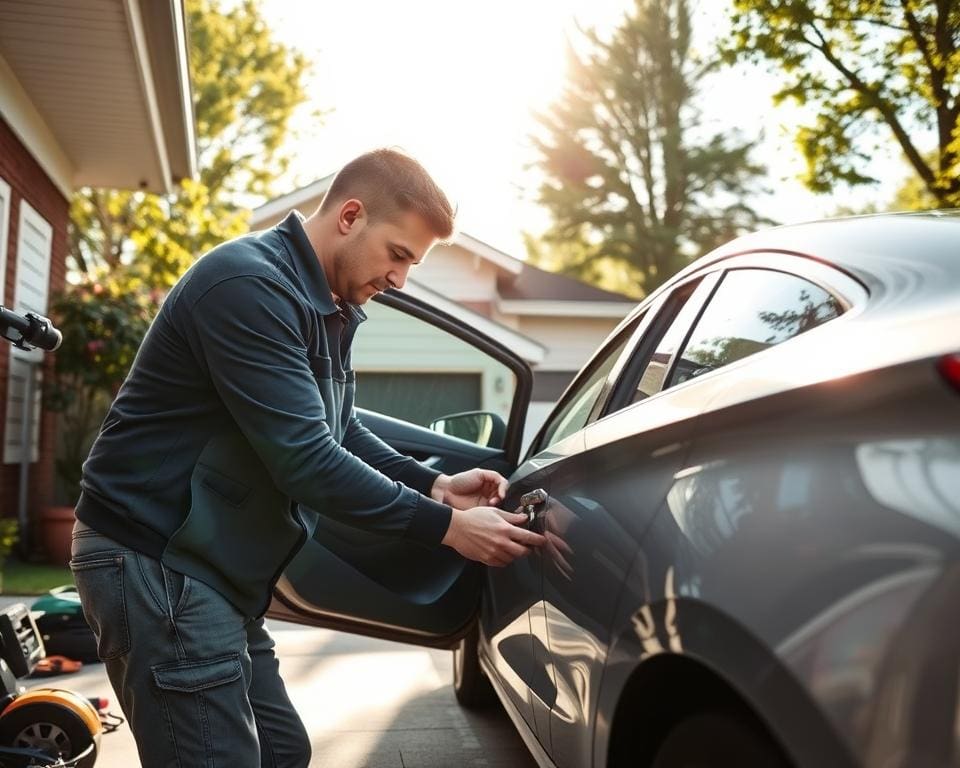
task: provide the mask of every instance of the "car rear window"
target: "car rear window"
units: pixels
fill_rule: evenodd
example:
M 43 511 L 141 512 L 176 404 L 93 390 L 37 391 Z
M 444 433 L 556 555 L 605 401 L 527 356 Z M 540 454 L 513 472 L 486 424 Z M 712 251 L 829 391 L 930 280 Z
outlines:
M 781 343 L 839 316 L 844 311 L 841 303 L 826 290 L 800 277 L 783 272 L 763 269 L 736 269 L 726 273 L 702 313 L 677 359 L 665 388 L 681 383 L 719 368 Z

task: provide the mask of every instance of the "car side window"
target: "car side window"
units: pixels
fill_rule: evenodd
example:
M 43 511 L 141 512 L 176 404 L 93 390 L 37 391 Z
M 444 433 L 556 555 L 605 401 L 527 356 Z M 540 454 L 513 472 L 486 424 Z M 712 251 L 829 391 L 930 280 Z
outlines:
M 653 352 L 647 360 L 637 384 L 632 399 L 634 403 L 644 399 L 660 391 L 672 360 L 693 322 L 702 301 L 690 301 L 700 284 L 700 280 L 695 280 L 680 286 L 671 296 L 661 313 L 663 317 L 669 324 L 657 343 Z M 647 352 L 641 344 L 638 348 L 638 355 Z
M 841 303 L 827 291 L 803 278 L 783 272 L 754 268 L 731 270 L 725 274 L 692 331 L 670 374 L 666 387 L 670 387 L 724 366 L 785 341 L 839 316 L 844 311 Z
M 585 426 L 610 372 L 623 353 L 631 338 L 633 332 L 639 323 L 642 316 L 637 318 L 610 343 L 604 352 L 593 364 L 586 376 L 581 378 L 558 411 L 553 414 L 550 420 L 544 427 L 530 455 L 535 453 L 552 444 L 556 443 Z

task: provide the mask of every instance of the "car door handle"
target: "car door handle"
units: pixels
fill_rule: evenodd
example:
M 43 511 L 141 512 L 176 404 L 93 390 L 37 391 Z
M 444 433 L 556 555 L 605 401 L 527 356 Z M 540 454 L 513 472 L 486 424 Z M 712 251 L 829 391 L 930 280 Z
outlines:
M 527 526 L 532 525 L 538 516 L 542 514 L 548 498 L 548 494 L 542 489 L 536 489 L 521 496 L 520 501 L 521 513 L 527 515 Z

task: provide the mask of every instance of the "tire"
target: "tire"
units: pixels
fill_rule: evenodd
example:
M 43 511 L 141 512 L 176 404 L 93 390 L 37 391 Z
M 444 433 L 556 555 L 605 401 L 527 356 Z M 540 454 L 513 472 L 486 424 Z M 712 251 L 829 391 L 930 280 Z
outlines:
M 493 688 L 480 666 L 478 654 L 478 629 L 476 624 L 453 651 L 453 686 L 456 699 L 461 706 L 467 709 L 480 709 L 491 705 L 495 699 Z
M 32 703 L 0 715 L 0 745 L 18 748 L 35 749 L 54 758 L 61 757 L 66 760 L 82 753 L 92 744 L 97 743 L 90 755 L 78 764 L 79 768 L 92 768 L 96 760 L 98 748 L 98 735 L 92 734 L 89 728 L 79 716 L 65 707 L 50 703 Z
M 780 749 L 760 729 L 744 719 L 721 712 L 710 712 L 694 715 L 682 721 L 668 733 L 655 755 L 651 768 L 728 768 L 732 766 L 749 766 L 753 768 L 791 768 L 790 764 L 783 756 Z

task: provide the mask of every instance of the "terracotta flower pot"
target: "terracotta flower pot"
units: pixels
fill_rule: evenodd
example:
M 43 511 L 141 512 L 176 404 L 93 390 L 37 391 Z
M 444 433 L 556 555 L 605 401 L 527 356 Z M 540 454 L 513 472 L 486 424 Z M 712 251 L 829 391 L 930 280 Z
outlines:
M 70 558 L 72 532 L 75 521 L 75 515 L 73 506 L 50 506 L 41 510 L 40 517 L 40 529 L 41 539 L 50 562 L 59 565 L 66 565 Z

